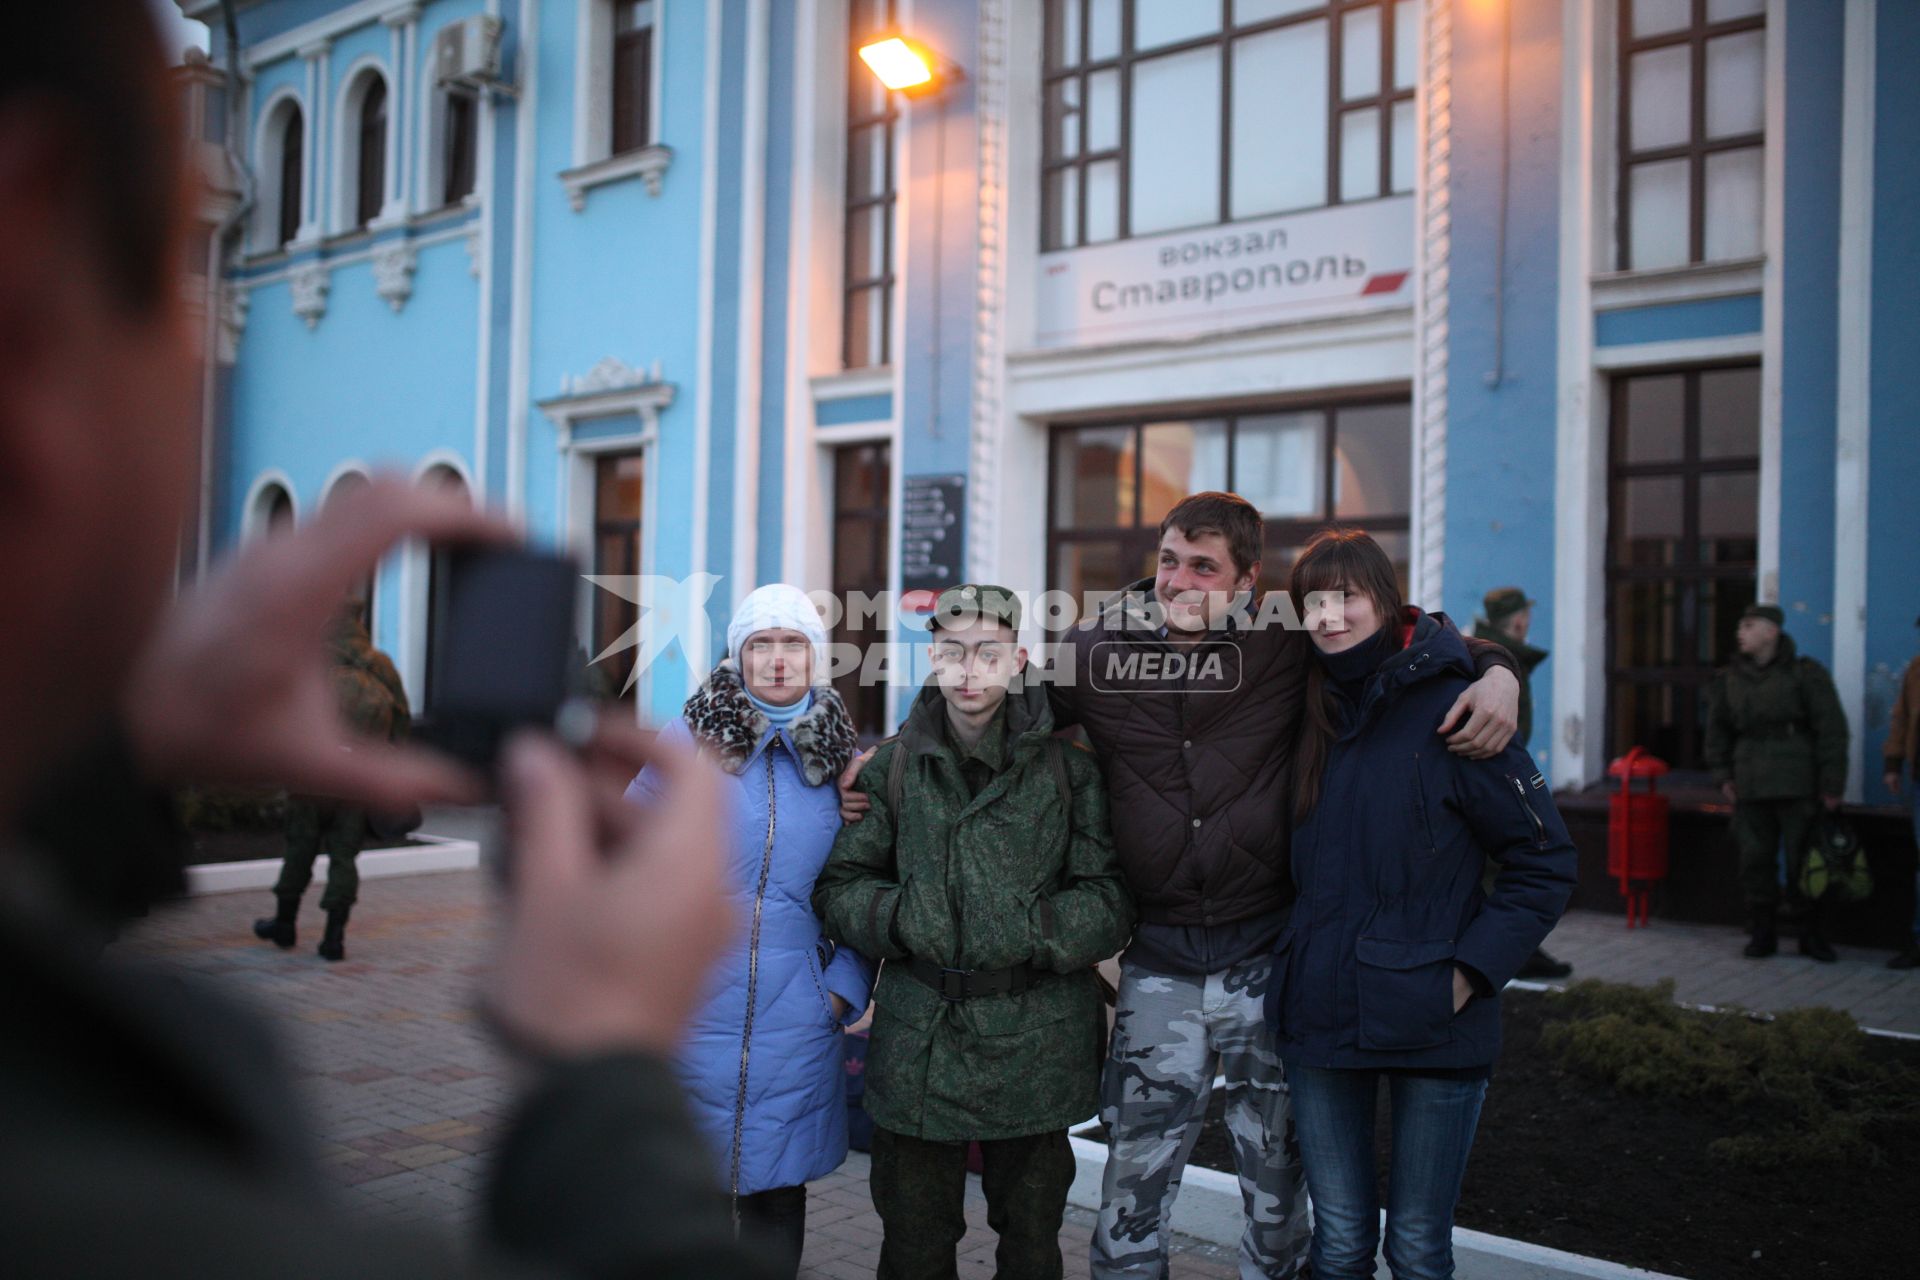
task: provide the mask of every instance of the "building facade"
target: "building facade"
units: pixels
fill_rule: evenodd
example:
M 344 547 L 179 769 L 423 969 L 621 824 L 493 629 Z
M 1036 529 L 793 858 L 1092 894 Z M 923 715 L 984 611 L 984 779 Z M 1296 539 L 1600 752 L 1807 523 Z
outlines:
M 1897 70 L 1920 52 L 1920 10 L 1896 0 L 268 0 L 239 4 L 239 45 L 226 51 L 215 3 L 182 3 L 215 27 L 212 67 L 232 70 L 235 137 L 252 192 L 209 299 L 223 342 L 208 411 L 205 558 L 288 517 L 299 521 L 378 464 L 466 487 L 604 574 L 698 580 L 717 636 L 734 601 L 775 578 L 838 592 L 909 592 L 964 578 L 1098 596 L 1148 571 L 1159 518 L 1187 491 L 1231 487 L 1268 518 L 1265 582 L 1282 581 L 1295 549 L 1328 519 L 1374 529 L 1418 600 L 1468 623 L 1488 588 L 1517 583 L 1537 599 L 1532 637 L 1554 655 L 1534 678 L 1534 748 L 1557 786 L 1587 784 L 1632 743 L 1697 768 L 1706 677 L 1731 654 L 1734 620 L 1754 598 L 1781 602 L 1799 647 L 1832 667 L 1855 732 L 1854 798 L 1882 800 L 1876 749 L 1919 612 L 1920 363 L 1903 354 L 1916 316 L 1903 265 L 1920 250 L 1920 89 Z M 383 566 L 373 585 L 375 633 L 417 688 L 425 662 L 427 561 L 414 550 Z M 887 93 L 855 50 L 900 31 L 950 63 L 930 93 Z M 636 702 L 647 717 L 671 715 L 712 656 L 672 648 L 645 669 Z M 498 75 L 462 77 L 444 31 L 499 32 Z M 581 624 L 596 653 L 633 623 L 635 605 L 600 591 Z M 869 731 L 891 727 L 917 671 L 903 666 L 893 687 L 854 694 Z

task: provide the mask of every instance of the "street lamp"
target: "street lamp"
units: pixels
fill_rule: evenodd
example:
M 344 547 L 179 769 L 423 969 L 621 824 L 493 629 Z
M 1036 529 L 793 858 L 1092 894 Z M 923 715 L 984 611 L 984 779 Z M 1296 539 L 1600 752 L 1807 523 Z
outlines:
M 935 94 L 949 82 L 961 78 L 962 73 L 956 65 L 922 43 L 897 34 L 877 37 L 857 49 L 860 58 L 886 89 L 916 97 Z

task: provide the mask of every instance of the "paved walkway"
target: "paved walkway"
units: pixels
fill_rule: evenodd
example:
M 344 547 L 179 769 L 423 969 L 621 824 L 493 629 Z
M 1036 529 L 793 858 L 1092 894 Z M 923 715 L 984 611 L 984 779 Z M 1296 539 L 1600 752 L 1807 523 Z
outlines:
M 1766 960 L 1750 960 L 1740 954 L 1747 935 L 1729 927 L 1656 921 L 1644 928 L 1627 930 L 1622 917 L 1586 912 L 1570 912 L 1545 944 L 1551 954 L 1576 966 L 1573 978 L 1593 978 L 1647 985 L 1668 977 L 1675 979 L 1675 998 L 1688 1003 L 1774 1012 L 1795 1007 L 1826 1006 L 1844 1010 L 1866 1027 L 1920 1035 L 1920 971 L 1894 971 L 1884 967 L 1893 952 L 1838 946 L 1839 961 L 1826 965 L 1798 956 L 1794 938 L 1783 936 L 1781 954 Z
M 323 917 L 311 901 L 303 915 L 299 948 L 287 953 L 252 939 L 247 924 L 272 904 L 266 892 L 204 896 L 159 911 L 115 949 L 210 979 L 268 1011 L 280 1023 L 313 1105 L 324 1157 L 353 1210 L 394 1221 L 430 1222 L 456 1228 L 474 1219 L 488 1153 L 500 1139 L 516 1087 L 511 1068 L 474 1023 L 469 995 L 487 963 L 491 913 L 486 877 L 472 871 L 368 881 L 347 938 L 348 960 L 329 966 L 313 955 Z M 1586 975 L 1641 982 L 1674 974 L 1683 1000 L 1771 1008 L 1814 1003 L 1837 1003 L 1873 1025 L 1920 1032 L 1920 976 L 1884 971 L 1880 953 L 1844 952 L 1840 965 L 1821 966 L 1789 956 L 1761 964 L 1738 958 L 1739 936 L 1733 930 L 1664 925 L 1630 934 L 1610 917 L 1583 915 L 1565 920 L 1548 945 Z M 814 1185 L 803 1275 L 843 1280 L 872 1276 L 880 1234 L 866 1191 L 866 1160 L 856 1154 L 837 1174 Z M 993 1244 L 976 1184 L 970 1193 L 961 1277 L 990 1277 Z M 1234 1275 L 1230 1248 L 1181 1237 L 1175 1274 L 1207 1280 Z M 1081 1274 L 1093 1218 L 1084 1208 L 1072 1208 L 1061 1233 L 1070 1275 Z M 1552 1268 L 1516 1268 L 1500 1260 L 1471 1261 L 1463 1252 L 1461 1274 L 1471 1280 L 1573 1274 Z

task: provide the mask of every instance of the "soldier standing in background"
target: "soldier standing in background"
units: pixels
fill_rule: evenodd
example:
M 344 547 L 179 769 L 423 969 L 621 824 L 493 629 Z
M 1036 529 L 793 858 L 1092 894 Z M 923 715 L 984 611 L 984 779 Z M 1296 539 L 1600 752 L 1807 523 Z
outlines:
M 1751 937 L 1743 953 L 1752 959 L 1772 956 L 1778 949 L 1775 915 L 1780 895 L 1778 851 L 1784 842 L 1789 902 L 1799 903 L 1798 885 L 1811 823 L 1821 802 L 1831 811 L 1839 807 L 1847 776 L 1847 722 L 1828 671 L 1816 660 L 1798 655 L 1792 638 L 1782 632 L 1783 612 L 1777 605 L 1755 603 L 1745 610 L 1738 625 L 1736 658 L 1717 673 L 1710 688 L 1705 756 L 1726 797 L 1734 804 L 1732 828 L 1740 853 L 1741 877 L 1751 917 Z M 1799 952 L 1821 962 L 1837 958 L 1825 936 L 1822 904 L 1802 903 Z
M 1530 748 L 1531 720 L 1531 673 L 1550 656 L 1548 651 L 1527 644 L 1533 607 L 1537 602 L 1518 587 L 1502 587 L 1489 591 L 1483 599 L 1483 616 L 1475 620 L 1474 637 L 1501 645 L 1513 656 L 1519 679 L 1518 726 L 1514 741 L 1523 748 Z M 1552 956 L 1542 948 L 1537 948 L 1516 974 L 1521 979 L 1561 979 L 1572 975 L 1573 966 Z M 1490 895 L 1499 866 L 1490 857 L 1483 878 L 1483 889 Z
M 317 953 L 329 961 L 344 960 L 344 931 L 360 885 L 355 861 L 369 834 L 368 814 L 364 809 L 323 797 L 290 795 L 286 823 L 286 849 L 282 869 L 273 891 L 278 903 L 276 915 L 255 920 L 254 935 L 288 949 L 296 944 L 296 919 L 301 899 L 312 878 L 315 859 L 324 851 L 329 861 L 328 880 L 320 902 L 328 921 Z M 346 606 L 333 634 L 334 686 L 343 718 L 361 737 L 392 743 L 404 741 L 410 726 L 410 709 L 401 679 L 389 656 L 374 647 L 364 621 L 365 600 L 354 599 Z

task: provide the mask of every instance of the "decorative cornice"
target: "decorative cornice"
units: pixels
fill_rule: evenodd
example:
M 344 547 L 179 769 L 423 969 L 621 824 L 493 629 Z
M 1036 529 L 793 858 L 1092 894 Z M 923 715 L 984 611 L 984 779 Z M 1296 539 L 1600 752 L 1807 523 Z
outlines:
M 563 377 L 560 398 L 572 398 L 633 389 L 653 385 L 663 385 L 661 364 L 657 360 L 651 369 L 643 369 L 628 365 L 614 357 L 608 355 L 595 364 L 586 374 L 573 377 Z
M 625 180 L 637 176 L 645 182 L 649 195 L 657 198 L 662 192 L 664 175 L 672 159 L 671 148 L 656 144 L 559 172 L 558 176 L 566 189 L 571 207 L 575 213 L 584 211 L 588 191 L 595 187 Z
M 327 296 L 330 289 L 330 269 L 325 263 L 308 263 L 294 269 L 289 277 L 294 313 L 305 321 L 309 329 L 315 328 L 327 309 Z
M 417 22 L 421 15 L 421 4 L 411 3 L 380 15 L 380 22 L 387 27 L 400 27 Z
M 1416 210 L 1417 289 L 1416 294 L 1414 394 L 1416 465 L 1413 589 L 1422 603 L 1435 609 L 1444 605 L 1443 586 L 1446 504 L 1450 218 L 1452 71 L 1452 0 L 1428 0 L 1425 11 L 1424 63 L 1419 107 L 1421 145 Z
M 998 469 L 1002 443 L 1005 366 L 1004 349 L 1008 149 L 1007 0 L 979 0 L 976 93 L 978 176 L 974 316 L 974 370 L 966 521 L 968 574 L 976 581 L 993 577 L 996 558 Z
M 375 249 L 372 264 L 377 294 L 389 303 L 396 314 L 403 309 L 413 290 L 413 279 L 418 263 L 418 250 L 412 242 L 403 240 L 382 245 Z
M 300 46 L 296 52 L 300 58 L 311 61 L 316 61 L 329 55 L 331 50 L 332 39 L 322 38 Z

